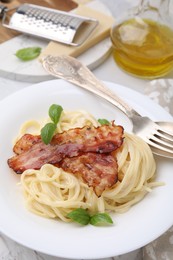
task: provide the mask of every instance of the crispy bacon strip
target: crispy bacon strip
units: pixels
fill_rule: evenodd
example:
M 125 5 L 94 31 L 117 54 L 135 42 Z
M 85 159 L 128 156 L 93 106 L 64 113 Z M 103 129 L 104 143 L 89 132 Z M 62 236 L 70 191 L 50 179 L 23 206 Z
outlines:
M 9 159 L 8 160 L 8 165 L 17 173 L 21 173 L 28 169 L 40 169 L 44 164 L 49 163 L 65 169 L 68 168 L 70 172 L 75 173 L 81 172 L 83 179 L 87 182 L 89 186 L 93 186 L 97 194 L 98 194 L 106 188 L 111 186 L 115 183 L 117 172 L 116 162 L 110 154 L 122 145 L 123 139 L 123 128 L 120 126 L 116 126 L 113 124 L 112 126 L 104 125 L 96 128 L 92 127 L 75 128 L 60 134 L 56 134 L 50 144 L 46 145 L 42 142 L 40 136 L 34 136 L 27 134 L 22 137 L 16 144 L 13 149 L 16 155 Z M 114 171 L 110 170 L 112 166 L 115 170 Z M 79 165 L 79 170 L 77 169 L 77 165 Z M 69 163 L 71 160 L 71 168 Z
M 97 196 L 100 196 L 105 189 L 111 187 L 116 183 L 118 174 L 118 167 L 117 160 L 110 154 L 87 153 L 80 156 L 71 158 L 66 158 L 62 161 L 60 165 L 62 169 L 68 172 L 75 174 L 79 174 L 86 183 L 93 188 Z
M 123 141 L 122 134 L 123 136 L 123 130 L 122 126 L 115 126 L 114 124 L 109 126 L 105 125 L 98 127 L 91 126 L 93 127 L 86 126 L 82 128 L 79 128 L 71 129 L 60 134 L 56 134 L 53 138 L 51 142 L 51 145 L 57 145 L 55 144 L 62 145 L 60 144 L 70 143 L 85 144 L 88 146 L 99 146 L 106 141 L 108 145 L 108 143 L 113 141 L 115 146 L 116 143 L 117 148 L 120 147 Z M 30 134 L 25 134 L 17 141 L 13 148 L 13 151 L 17 154 L 19 154 L 30 149 L 34 144 L 41 142 L 41 140 L 40 136 L 34 136 Z M 101 147 L 100 146 L 100 153 L 105 151 L 101 151 Z
M 82 145 L 75 144 L 71 143 L 72 144 L 54 145 L 46 145 L 42 142 L 40 141 L 32 146 L 30 149 L 24 152 L 9 159 L 8 162 L 9 167 L 13 169 L 16 173 L 21 173 L 26 170 L 29 169 L 40 169 L 43 165 L 47 163 L 52 164 L 58 164 L 63 158 L 68 157 L 78 156 L 83 149 Z
M 40 142 L 41 138 L 42 137 L 38 135 L 36 136 L 30 134 L 26 134 L 22 136 L 16 143 L 13 148 L 14 153 L 19 154 L 28 150 L 35 144 L 39 142 Z

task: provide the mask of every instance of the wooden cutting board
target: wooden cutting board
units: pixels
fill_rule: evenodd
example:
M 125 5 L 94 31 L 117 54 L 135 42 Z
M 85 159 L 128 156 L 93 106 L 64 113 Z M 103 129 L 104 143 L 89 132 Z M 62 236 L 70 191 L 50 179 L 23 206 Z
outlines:
M 38 1 L 32 0 L 28 0 L 27 3 L 40 5 L 46 7 L 53 8 L 64 11 L 69 11 L 77 7 L 78 5 L 77 1 L 75 2 L 71 0 L 36 0 Z M 19 35 L 19 33 L 13 30 L 12 30 L 5 28 L 1 25 L 0 26 L 0 43 L 4 42 L 18 35 Z M 21 4 L 26 3 L 26 1 L 24 0 L 13 0 L 9 3 L 4 3 L 1 1 L 0 0 L 0 5 L 4 5 L 8 7 L 9 9 L 20 5 Z

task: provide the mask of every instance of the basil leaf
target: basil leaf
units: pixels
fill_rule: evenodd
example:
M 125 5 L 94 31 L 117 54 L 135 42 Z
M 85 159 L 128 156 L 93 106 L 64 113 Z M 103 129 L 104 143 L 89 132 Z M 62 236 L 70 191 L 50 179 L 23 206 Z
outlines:
M 106 119 L 98 119 L 98 122 L 102 125 L 110 125 L 110 122 Z
M 50 140 L 51 142 L 53 136 L 56 129 L 56 125 L 53 123 L 47 123 L 41 130 L 41 137 L 42 141 L 46 144 L 50 143 Z
M 91 215 L 90 224 L 91 224 L 95 226 L 99 225 L 112 224 L 113 224 L 113 221 L 110 216 L 106 213 L 98 213 L 96 214 L 92 216 Z
M 73 221 L 78 223 L 82 225 L 86 225 L 89 224 L 90 220 L 90 216 L 86 210 L 81 208 L 77 208 L 79 209 L 76 209 L 67 214 L 67 217 L 73 220 Z
M 63 110 L 63 108 L 59 105 L 54 104 L 50 106 L 49 111 L 49 115 L 52 121 L 56 124 L 59 122 L 60 117 Z
M 41 49 L 40 47 L 27 47 L 29 48 L 24 48 L 17 51 L 15 55 L 20 59 L 24 61 L 28 61 L 34 59 L 40 55 Z

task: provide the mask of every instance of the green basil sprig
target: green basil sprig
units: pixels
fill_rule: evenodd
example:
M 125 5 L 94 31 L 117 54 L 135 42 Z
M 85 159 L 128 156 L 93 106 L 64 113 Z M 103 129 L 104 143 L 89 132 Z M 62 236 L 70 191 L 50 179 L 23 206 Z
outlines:
M 102 125 L 110 125 L 110 122 L 106 119 L 98 119 L 98 122 Z
M 67 217 L 73 220 L 73 221 L 78 223 L 82 225 L 86 225 L 89 224 L 90 220 L 90 216 L 86 210 L 81 208 L 78 208 L 74 210 L 67 214 Z
M 95 225 L 93 226 L 100 225 L 113 224 L 113 221 L 110 216 L 106 213 L 98 213 L 94 215 L 93 215 L 90 220 L 90 224 Z
M 54 104 L 52 104 L 49 109 L 49 116 L 53 122 L 53 123 L 57 125 L 57 124 L 59 121 L 61 114 L 63 110 L 63 109 L 60 105 Z
M 60 105 L 54 104 L 50 106 L 49 111 L 48 113 L 50 118 L 52 122 L 46 124 L 41 130 L 41 138 L 42 140 L 46 145 L 50 143 L 57 127 L 57 125 L 60 119 L 61 114 L 63 110 L 63 109 Z
M 83 225 L 91 224 L 95 226 L 100 226 L 104 225 L 113 224 L 113 221 L 110 216 L 106 213 L 99 213 L 92 215 L 89 214 L 87 210 L 80 208 L 78 208 L 74 210 L 67 214 L 67 217 L 80 224 Z
M 41 52 L 41 48 L 39 47 L 27 47 L 29 48 L 25 48 L 18 50 L 15 54 L 16 56 L 23 61 L 27 61 L 32 60 L 39 56 Z
M 41 135 L 42 141 L 46 144 L 50 143 L 50 140 L 51 142 L 53 136 L 56 129 L 56 124 L 52 123 L 47 123 L 41 130 Z

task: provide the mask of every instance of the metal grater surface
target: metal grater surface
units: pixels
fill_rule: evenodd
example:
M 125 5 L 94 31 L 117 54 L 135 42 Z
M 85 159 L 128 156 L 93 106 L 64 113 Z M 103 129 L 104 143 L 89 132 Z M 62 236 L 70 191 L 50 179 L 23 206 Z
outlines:
M 3 24 L 5 27 L 26 33 L 45 38 L 64 43 L 74 45 L 79 45 L 85 40 L 98 24 L 98 21 L 94 19 L 76 15 L 74 14 L 43 7 L 29 4 L 23 4 L 16 9 L 11 16 L 9 20 L 9 24 L 5 23 L 5 19 L 7 15 L 7 12 L 3 19 Z M 77 35 L 78 42 L 75 42 L 75 37 L 79 31 L 81 35 Z

